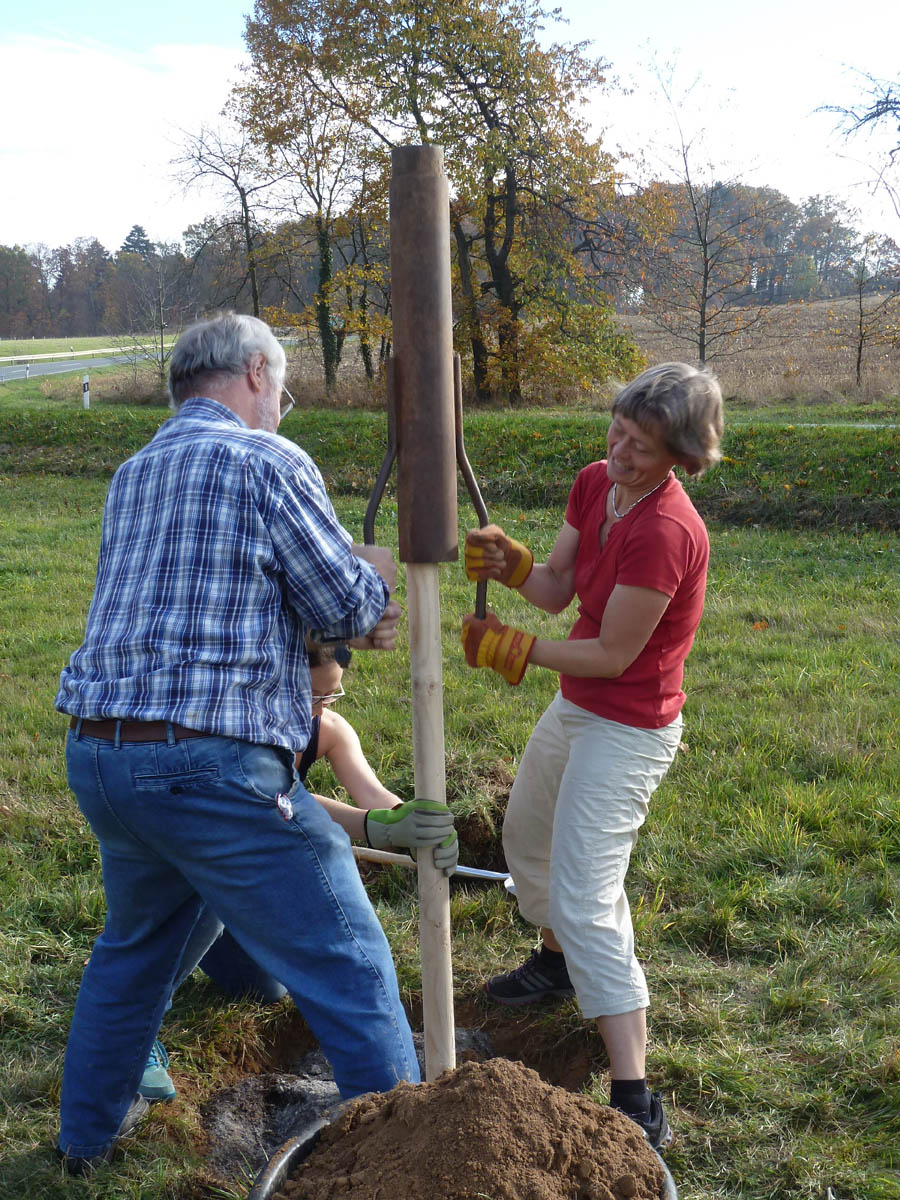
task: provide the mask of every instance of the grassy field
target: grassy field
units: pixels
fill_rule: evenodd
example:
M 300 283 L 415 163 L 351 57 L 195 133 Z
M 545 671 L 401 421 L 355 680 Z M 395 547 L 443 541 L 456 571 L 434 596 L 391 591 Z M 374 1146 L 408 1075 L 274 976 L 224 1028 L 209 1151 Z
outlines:
M 113 344 L 111 338 L 107 335 L 102 337 L 23 339 L 0 340 L 0 357 L 57 353 L 64 353 L 71 350 L 78 351 L 102 348 Z
M 48 354 L 63 354 L 70 351 L 80 351 L 104 349 L 120 345 L 131 345 L 134 339 L 129 335 L 115 335 L 105 334 L 95 337 L 0 340 L 0 358 Z M 158 336 L 151 333 L 140 339 L 152 345 L 159 342 Z
M 663 1091 L 679 1142 L 667 1157 L 682 1200 L 771 1199 L 899 1200 L 900 1196 L 900 741 L 895 718 L 900 652 L 898 432 L 885 427 L 814 429 L 747 412 L 730 427 L 723 466 L 689 487 L 711 528 L 712 557 L 706 614 L 687 671 L 684 743 L 638 842 L 629 884 L 639 947 L 651 985 L 650 1080 Z M 65 787 L 62 718 L 51 708 L 60 668 L 80 640 L 92 588 L 103 498 L 110 471 L 157 428 L 166 410 L 99 405 L 86 414 L 65 400 L 2 391 L 0 403 L 0 868 L 0 1197 L 206 1200 L 246 1195 L 246 1183 L 213 1178 L 203 1163 L 202 1104 L 244 1073 L 283 1068 L 303 1030 L 290 1007 L 222 1003 L 198 976 L 181 990 L 162 1030 L 180 1097 L 159 1107 L 125 1156 L 90 1180 L 64 1180 L 51 1152 L 63 1048 L 80 972 L 104 917 L 95 844 Z M 518 690 L 464 665 L 458 643 L 459 620 L 474 597 L 458 565 L 441 567 L 448 798 L 460 817 L 463 862 L 496 867 L 503 805 L 529 730 L 555 689 L 554 676 L 531 670 Z M 572 1004 L 521 1014 L 492 1011 L 480 997 L 484 975 L 516 963 L 533 938 L 498 887 L 454 882 L 451 901 L 457 1025 L 485 1027 L 500 1048 L 558 1081 L 606 1099 L 603 1052 Z M 594 411 L 522 413 L 467 416 L 466 446 L 493 517 L 546 554 L 560 523 L 567 487 L 579 466 L 601 453 L 605 418 Z M 343 704 L 386 784 L 410 794 L 413 780 L 408 652 L 354 656 Z M 284 429 L 314 453 L 345 524 L 357 534 L 383 447 L 384 420 L 375 413 L 310 410 L 290 415 Z M 413 881 L 397 870 L 373 869 L 367 883 L 391 942 L 403 991 L 415 1019 L 421 994 Z M 488 599 L 499 615 L 551 636 L 564 632 L 568 618 L 540 616 L 499 588 Z M 377 520 L 378 540 L 395 545 L 396 515 L 390 491 Z M 318 767 L 317 790 L 330 787 L 327 771 Z M 461 526 L 473 523 L 461 492 Z
M 868 344 L 865 349 L 862 386 L 855 382 L 854 300 L 844 299 L 773 307 L 760 325 L 728 345 L 728 354 L 709 363 L 721 380 L 731 419 L 775 420 L 784 423 L 811 421 L 898 421 L 900 364 L 900 344 Z M 147 404 L 164 402 L 154 370 L 145 363 L 137 370 L 107 370 L 91 375 L 92 402 Z M 300 406 L 319 407 L 325 400 L 320 358 L 315 347 L 290 340 L 286 345 L 289 365 L 287 383 Z M 337 407 L 384 408 L 382 385 L 369 385 L 363 376 L 354 338 L 347 339 L 334 403 Z M 632 336 L 650 363 L 683 359 L 693 362 L 693 346 L 660 332 L 646 316 L 619 315 L 616 322 Z M 15 392 L 18 403 L 47 400 L 64 403 L 81 401 L 80 381 L 71 375 L 32 380 L 28 390 Z M 0 356 L 115 345 L 118 339 L 106 337 L 36 341 L 0 341 Z M 601 387 L 590 393 L 572 393 L 565 398 L 569 408 L 607 407 L 613 388 Z M 12 385 L 0 383 L 0 400 Z

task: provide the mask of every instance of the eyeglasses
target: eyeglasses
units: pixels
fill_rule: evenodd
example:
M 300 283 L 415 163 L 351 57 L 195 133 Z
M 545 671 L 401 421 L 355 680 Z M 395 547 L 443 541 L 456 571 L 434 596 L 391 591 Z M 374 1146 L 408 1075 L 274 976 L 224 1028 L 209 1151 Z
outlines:
M 295 406 L 295 401 L 288 389 L 282 384 L 282 396 L 280 400 L 280 416 L 282 420 Z M 284 399 L 286 395 L 287 400 Z
M 311 701 L 312 707 L 320 704 L 324 706 L 335 702 L 346 694 L 343 687 L 340 684 L 338 690 L 332 693 L 325 695 L 320 695 L 312 694 Z

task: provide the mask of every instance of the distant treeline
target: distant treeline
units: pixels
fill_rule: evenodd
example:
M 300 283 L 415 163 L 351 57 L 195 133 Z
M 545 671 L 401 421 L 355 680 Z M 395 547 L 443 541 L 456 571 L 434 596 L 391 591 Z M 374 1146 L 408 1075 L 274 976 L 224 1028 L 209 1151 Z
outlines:
M 449 187 L 456 347 L 463 358 L 466 388 L 475 399 L 518 402 L 536 393 L 553 396 L 632 374 L 642 366 L 642 354 L 616 323 L 615 312 L 646 313 L 684 345 L 684 356 L 705 362 L 732 350 L 775 304 L 892 291 L 900 273 L 900 251 L 893 240 L 859 231 L 855 214 L 832 197 L 813 196 L 798 205 L 773 187 L 751 187 L 699 164 L 682 136 L 675 179 L 627 183 L 631 162 L 612 153 L 583 120 L 583 103 L 610 88 L 603 59 L 589 57 L 586 43 L 547 42 L 543 31 L 558 18 L 535 0 L 435 0 L 428 6 L 335 0 L 258 0 L 244 32 L 251 64 L 226 104 L 227 125 L 186 135 L 176 177 L 186 187 L 216 183 L 224 199 L 223 211 L 186 230 L 180 245 L 154 245 L 138 224 L 115 253 L 88 237 L 65 247 L 0 247 L 0 337 L 57 336 L 176 329 L 197 314 L 228 305 L 309 334 L 319 348 L 326 390 L 333 390 L 346 344 L 359 353 L 366 376 L 374 380 L 391 341 L 388 206 L 392 147 L 420 142 L 442 146 Z
M 320 271 L 320 251 L 314 217 L 253 230 L 249 244 L 254 261 L 248 261 L 248 242 L 237 220 L 226 215 L 187 228 L 182 244 L 153 244 L 140 224 L 134 226 L 120 249 L 111 252 L 95 238 L 83 237 L 66 246 L 0 246 L 0 338 L 62 337 L 145 332 L 163 324 L 171 330 L 206 312 L 223 307 L 262 314 L 277 310 L 316 331 L 315 310 Z M 773 189 L 720 186 L 717 220 L 742 231 L 733 234 L 729 254 L 732 300 L 745 306 L 848 296 L 857 292 L 862 236 L 851 222 L 854 216 L 832 197 L 813 197 L 798 206 Z M 640 312 L 658 300 L 673 300 L 674 268 L 686 269 L 690 243 L 688 211 L 682 211 L 667 236 L 678 253 L 647 243 L 628 228 L 639 205 L 664 202 L 677 211 L 684 189 L 672 184 L 655 184 L 642 193 L 623 198 L 621 212 L 602 214 L 611 229 L 618 221 L 620 229 L 604 248 L 586 236 L 575 252 L 602 274 L 606 295 L 618 312 Z M 872 292 L 895 287 L 900 254 L 891 239 L 880 238 L 866 270 Z M 333 248 L 349 276 L 354 253 L 353 239 L 336 239 Z M 389 316 L 389 291 L 369 286 L 369 304 Z M 386 269 L 388 248 L 385 242 L 373 255 Z

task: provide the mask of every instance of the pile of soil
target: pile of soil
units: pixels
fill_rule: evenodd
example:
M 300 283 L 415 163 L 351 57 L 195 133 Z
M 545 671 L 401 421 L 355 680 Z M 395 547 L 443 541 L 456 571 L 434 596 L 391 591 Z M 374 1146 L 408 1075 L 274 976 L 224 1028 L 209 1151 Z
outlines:
M 307 1045 L 311 1037 L 304 1023 L 299 1032 L 299 1043 L 289 1040 L 278 1060 L 284 1069 L 245 1076 L 235 1085 L 215 1092 L 200 1109 L 207 1142 L 207 1163 L 212 1172 L 223 1180 L 245 1180 L 248 1172 L 257 1173 L 279 1148 L 323 1117 L 330 1119 L 342 1102 L 328 1061 L 318 1048 L 298 1056 L 293 1052 Z M 454 1033 L 457 1062 L 491 1057 L 495 1053 L 491 1040 L 482 1030 L 457 1028 Z M 412 1033 L 421 1073 L 425 1073 L 424 1033 Z
M 430 1200 L 437 1196 L 453 1200 L 638 1200 L 658 1200 L 664 1194 L 665 1176 L 660 1161 L 637 1126 L 617 1111 L 544 1082 L 537 1073 L 519 1063 L 497 1057 L 486 1062 L 468 1062 L 429 1084 L 401 1084 L 387 1094 L 368 1094 L 348 1103 L 337 1119 L 323 1130 L 319 1143 L 278 1192 L 275 1200 Z

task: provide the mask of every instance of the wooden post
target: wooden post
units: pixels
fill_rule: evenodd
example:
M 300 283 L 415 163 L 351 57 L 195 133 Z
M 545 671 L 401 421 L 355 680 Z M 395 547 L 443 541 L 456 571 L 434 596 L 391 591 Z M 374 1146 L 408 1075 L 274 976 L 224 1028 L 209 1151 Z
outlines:
M 417 797 L 446 803 L 438 563 L 458 558 L 450 261 L 449 190 L 443 171 L 443 151 L 436 146 L 406 146 L 393 148 L 390 199 L 391 290 L 393 323 L 394 399 L 396 409 L 399 554 L 406 566 L 412 686 L 415 789 Z M 429 1082 L 455 1065 L 455 1036 L 450 941 L 449 881 L 434 865 L 432 853 L 418 853 L 418 875 L 426 1078 Z
M 407 571 L 412 697 L 415 790 L 417 796 L 446 802 L 440 630 L 440 607 L 437 565 L 408 564 Z M 419 853 L 417 858 L 426 1078 L 429 1082 L 455 1065 L 455 1043 L 448 879 L 434 865 L 432 853 Z

